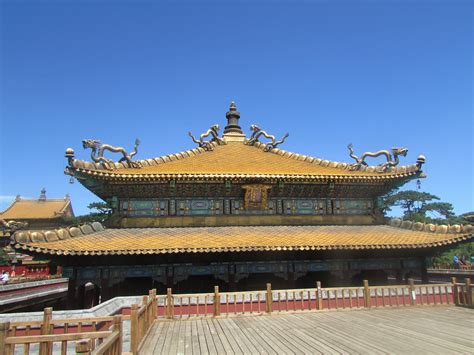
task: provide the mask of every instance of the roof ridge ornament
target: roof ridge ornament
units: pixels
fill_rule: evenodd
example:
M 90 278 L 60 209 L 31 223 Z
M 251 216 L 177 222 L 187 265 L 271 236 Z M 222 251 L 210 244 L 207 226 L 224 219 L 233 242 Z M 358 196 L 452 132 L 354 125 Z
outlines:
M 225 135 L 229 133 L 232 133 L 243 134 L 242 130 L 239 124 L 240 114 L 237 110 L 236 104 L 233 100 L 230 105 L 229 110 L 226 114 L 227 121 L 228 121 L 227 125 L 224 129 L 223 135 L 224 134 Z
M 219 126 L 218 124 L 213 124 L 205 133 L 201 134 L 199 140 L 197 140 L 192 134 L 190 130 L 188 133 L 189 137 L 190 136 L 194 143 L 198 144 L 199 146 L 207 151 L 211 151 L 214 150 L 214 143 L 217 143 L 217 145 L 222 145 L 226 144 L 222 138 L 220 138 L 218 134 Z M 210 136 L 212 136 L 212 137 L 208 142 L 203 139 Z
M 408 153 L 408 149 L 403 147 L 399 148 L 395 147 L 391 149 L 391 152 L 387 150 L 381 150 L 374 152 L 365 152 L 359 157 L 354 154 L 353 146 L 351 142 L 347 147 L 349 150 L 349 156 L 357 162 L 351 165 L 350 166 L 350 170 L 360 170 L 362 166 L 369 166 L 365 161 L 366 157 L 377 157 L 383 155 L 386 157 L 386 162 L 378 165 L 383 172 L 389 171 L 391 167 L 393 167 L 399 164 L 399 160 L 398 156 L 401 155 L 405 157 Z
M 250 125 L 250 129 L 252 133 L 250 137 L 246 142 L 247 145 L 254 145 L 258 142 L 264 144 L 264 151 L 268 152 L 284 142 L 289 135 L 289 133 L 286 133 L 281 140 L 277 141 L 275 136 L 273 135 L 268 134 L 267 132 L 263 130 L 255 124 Z M 264 143 L 260 142 L 259 139 L 262 135 L 266 138 L 271 140 L 270 142 Z
M 120 163 L 127 162 L 130 168 L 140 168 L 139 163 L 132 161 L 133 156 L 137 154 L 138 150 L 138 147 L 141 143 L 138 137 L 135 141 L 134 149 L 130 154 L 122 147 L 114 146 L 107 144 L 102 144 L 100 141 L 92 139 L 86 139 L 82 141 L 84 149 L 91 149 L 91 160 L 96 163 L 103 163 L 105 168 L 106 169 L 110 170 L 115 168 L 115 163 L 110 159 L 104 158 L 104 152 L 109 151 L 115 153 L 120 153 L 124 156 L 118 161 Z M 66 156 L 68 159 L 71 152 L 66 151 Z
M 38 200 L 41 201 L 46 201 L 47 197 L 46 199 L 46 188 L 45 190 L 44 186 L 40 192 L 40 195 Z

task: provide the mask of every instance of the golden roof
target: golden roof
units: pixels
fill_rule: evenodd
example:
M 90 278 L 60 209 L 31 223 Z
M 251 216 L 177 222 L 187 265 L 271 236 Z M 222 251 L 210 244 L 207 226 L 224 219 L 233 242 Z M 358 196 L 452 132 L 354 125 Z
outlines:
M 37 200 L 21 199 L 17 198 L 7 209 L 0 213 L 0 219 L 9 220 L 34 219 L 54 219 L 63 216 L 71 205 L 70 198 L 58 199 Z
M 114 170 L 105 170 L 103 165 L 76 160 L 72 163 L 72 168 L 81 173 L 87 174 L 102 179 L 135 179 L 172 178 L 183 179 L 187 177 L 208 178 L 216 177 L 225 178 L 236 177 L 240 178 L 259 177 L 285 179 L 346 178 L 365 179 L 394 179 L 414 175 L 420 172 L 420 168 L 415 164 L 409 166 L 395 167 L 389 172 L 380 172 L 377 167 L 364 167 L 356 171 L 349 169 L 350 164 L 330 161 L 293 153 L 275 148 L 268 152 L 264 151 L 264 144 L 258 143 L 252 147 L 244 142 L 228 142 L 224 145 L 215 145 L 213 150 L 209 151 L 199 148 L 175 154 L 168 155 L 153 159 L 136 161 L 142 168 L 128 168 L 122 163 L 116 163 Z
M 472 234 L 465 232 L 469 229 L 458 229 L 461 233 L 456 233 L 449 229 L 435 232 L 400 228 L 384 225 L 374 226 L 259 226 L 247 227 L 171 228 L 113 229 L 103 230 L 92 225 L 87 232 L 83 226 L 81 231 L 76 227 L 70 233 L 74 238 L 63 232 L 58 236 L 45 240 L 54 240 L 49 242 L 31 242 L 25 235 L 16 237 L 15 248 L 41 253 L 63 255 L 115 255 L 138 254 L 195 253 L 222 252 L 269 251 L 302 250 L 339 250 L 426 248 L 440 246 L 458 242 L 472 238 Z M 37 236 L 31 236 L 31 240 L 39 240 Z

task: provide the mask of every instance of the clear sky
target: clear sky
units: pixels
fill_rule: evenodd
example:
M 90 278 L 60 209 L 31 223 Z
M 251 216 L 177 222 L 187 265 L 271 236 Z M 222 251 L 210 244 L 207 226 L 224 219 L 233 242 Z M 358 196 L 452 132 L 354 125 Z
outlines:
M 276 136 L 291 133 L 282 149 L 332 160 L 350 162 L 346 145 L 352 142 L 357 153 L 402 146 L 410 150 L 402 164 L 414 163 L 419 153 L 427 156 L 425 171 L 429 178 L 422 180 L 422 189 L 454 204 L 457 214 L 473 210 L 473 1 L 185 1 L 181 2 L 147 1 L 5 1 L 1 3 L 1 77 L 0 208 L 5 208 L 14 196 L 37 197 L 42 187 L 46 187 L 48 197 L 60 197 L 70 193 L 76 214 L 87 213 L 87 204 L 98 199 L 78 183 L 72 184 L 63 172 L 66 162 L 64 150 L 73 147 L 78 158 L 87 158 L 90 152 L 82 150 L 81 139 L 92 138 L 131 149 L 136 137 L 142 141 L 137 158 L 148 158 L 194 148 L 187 131 L 199 134 L 215 123 L 225 126 L 225 114 L 232 99 L 236 101 L 245 131 L 254 122 Z M 405 188 L 416 188 L 414 181 Z

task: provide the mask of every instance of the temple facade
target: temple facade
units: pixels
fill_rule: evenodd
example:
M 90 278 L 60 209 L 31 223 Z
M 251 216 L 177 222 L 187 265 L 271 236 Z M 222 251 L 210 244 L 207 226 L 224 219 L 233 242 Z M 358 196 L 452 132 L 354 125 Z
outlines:
M 67 166 L 65 172 L 107 203 L 114 211 L 106 226 L 96 223 L 47 231 L 16 231 L 11 244 L 17 249 L 54 260 L 63 267 L 64 276 L 70 278 L 70 299 L 74 304 L 87 282 L 94 283 L 103 300 L 115 295 L 138 294 L 154 286 L 161 292 L 171 286 L 175 292 L 209 291 L 214 284 L 223 290 L 264 288 L 266 281 L 278 288 L 313 286 L 317 279 L 326 285 L 358 284 L 366 277 L 372 282 L 384 283 L 390 275 L 400 283 L 409 275 L 426 279 L 426 258 L 447 246 L 470 239 L 472 235 L 472 226 L 441 226 L 397 220 L 387 223 L 382 212 L 382 196 L 411 180 L 425 177 L 422 168 L 426 158 L 420 155 L 412 165 L 399 165 L 399 158 L 407 156 L 407 148 L 395 148 L 356 155 L 352 146 L 348 145 L 350 162 L 336 162 L 290 152 L 282 149 L 288 134 L 279 139 L 253 124 L 246 135 L 240 126 L 240 114 L 233 102 L 226 115 L 227 123 L 221 136 L 217 124 L 198 137 L 189 132 L 190 140 L 195 148 L 177 153 L 143 160 L 134 160 L 141 142 L 136 140 L 133 152 L 91 140 L 83 140 L 83 147 L 91 150 L 91 161 L 76 159 L 73 148 L 66 149 Z M 119 154 L 120 160 L 115 162 L 104 156 L 107 150 Z M 386 161 L 376 166 L 369 165 L 372 157 L 383 156 Z

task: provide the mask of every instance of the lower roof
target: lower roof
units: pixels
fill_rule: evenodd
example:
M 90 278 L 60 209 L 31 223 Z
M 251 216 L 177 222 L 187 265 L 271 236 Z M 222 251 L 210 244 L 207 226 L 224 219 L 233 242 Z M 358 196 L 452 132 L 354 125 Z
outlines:
M 149 228 L 107 229 L 96 228 L 90 229 L 90 233 L 70 233 L 76 236 L 64 239 L 65 233 L 60 234 L 59 238 L 38 239 L 38 235 L 29 239 L 24 234 L 13 242 L 15 248 L 44 254 L 67 255 L 122 255 L 223 252 L 268 251 L 303 250 L 348 250 L 371 249 L 399 249 L 428 248 L 451 244 L 470 239 L 474 236 L 461 230 L 456 233 L 433 231 L 407 229 L 384 225 L 372 226 L 261 226 L 227 227 Z

